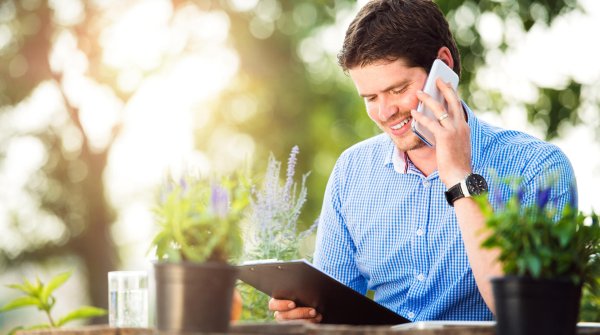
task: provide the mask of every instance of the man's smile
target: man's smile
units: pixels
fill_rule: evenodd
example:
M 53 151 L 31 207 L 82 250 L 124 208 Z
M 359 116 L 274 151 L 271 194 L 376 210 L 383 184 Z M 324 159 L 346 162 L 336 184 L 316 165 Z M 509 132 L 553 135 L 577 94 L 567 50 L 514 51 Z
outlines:
M 403 127 L 412 120 L 412 117 L 409 116 L 409 117 L 398 123 L 391 126 L 389 127 L 393 130 L 397 130 L 402 128 Z

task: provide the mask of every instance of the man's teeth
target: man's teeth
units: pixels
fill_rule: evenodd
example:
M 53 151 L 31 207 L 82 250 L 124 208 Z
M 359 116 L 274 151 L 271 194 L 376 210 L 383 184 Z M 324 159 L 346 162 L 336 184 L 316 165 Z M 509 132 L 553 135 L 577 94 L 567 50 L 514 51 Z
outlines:
M 408 123 L 411 119 L 412 118 L 408 118 L 404 120 L 398 124 L 391 127 L 391 129 L 396 130 L 401 128 Z

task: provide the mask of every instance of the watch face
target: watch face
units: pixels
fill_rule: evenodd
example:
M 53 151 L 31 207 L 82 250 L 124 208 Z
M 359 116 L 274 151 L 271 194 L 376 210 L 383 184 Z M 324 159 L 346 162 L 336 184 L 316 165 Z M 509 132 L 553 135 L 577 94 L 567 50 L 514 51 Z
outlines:
M 467 177 L 466 182 L 467 189 L 468 189 L 470 194 L 477 195 L 481 194 L 488 191 L 488 186 L 486 180 L 480 175 L 476 174 L 472 174 Z

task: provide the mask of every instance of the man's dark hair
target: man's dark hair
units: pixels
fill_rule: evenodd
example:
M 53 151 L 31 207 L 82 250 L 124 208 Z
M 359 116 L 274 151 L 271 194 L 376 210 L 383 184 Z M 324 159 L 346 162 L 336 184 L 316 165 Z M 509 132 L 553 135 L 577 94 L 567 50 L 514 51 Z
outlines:
M 347 30 L 342 50 L 338 56 L 339 65 L 346 71 L 357 66 L 367 65 L 383 60 L 393 61 L 401 58 L 408 62 L 408 66 L 417 66 L 429 71 L 439 49 L 444 46 L 448 47 L 454 60 L 454 70 L 460 77 L 460 56 L 448 24 L 443 14 L 434 2 L 427 0 L 372 0 L 361 9 Z

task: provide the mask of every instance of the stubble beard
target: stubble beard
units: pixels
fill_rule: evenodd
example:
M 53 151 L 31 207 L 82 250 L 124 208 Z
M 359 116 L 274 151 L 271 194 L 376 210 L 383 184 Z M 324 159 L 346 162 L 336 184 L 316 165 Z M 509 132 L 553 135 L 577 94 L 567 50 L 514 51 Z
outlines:
M 388 134 L 392 139 L 397 148 L 401 152 L 406 152 L 424 147 L 426 143 L 422 142 L 412 131 L 401 138 L 398 138 L 390 134 Z

